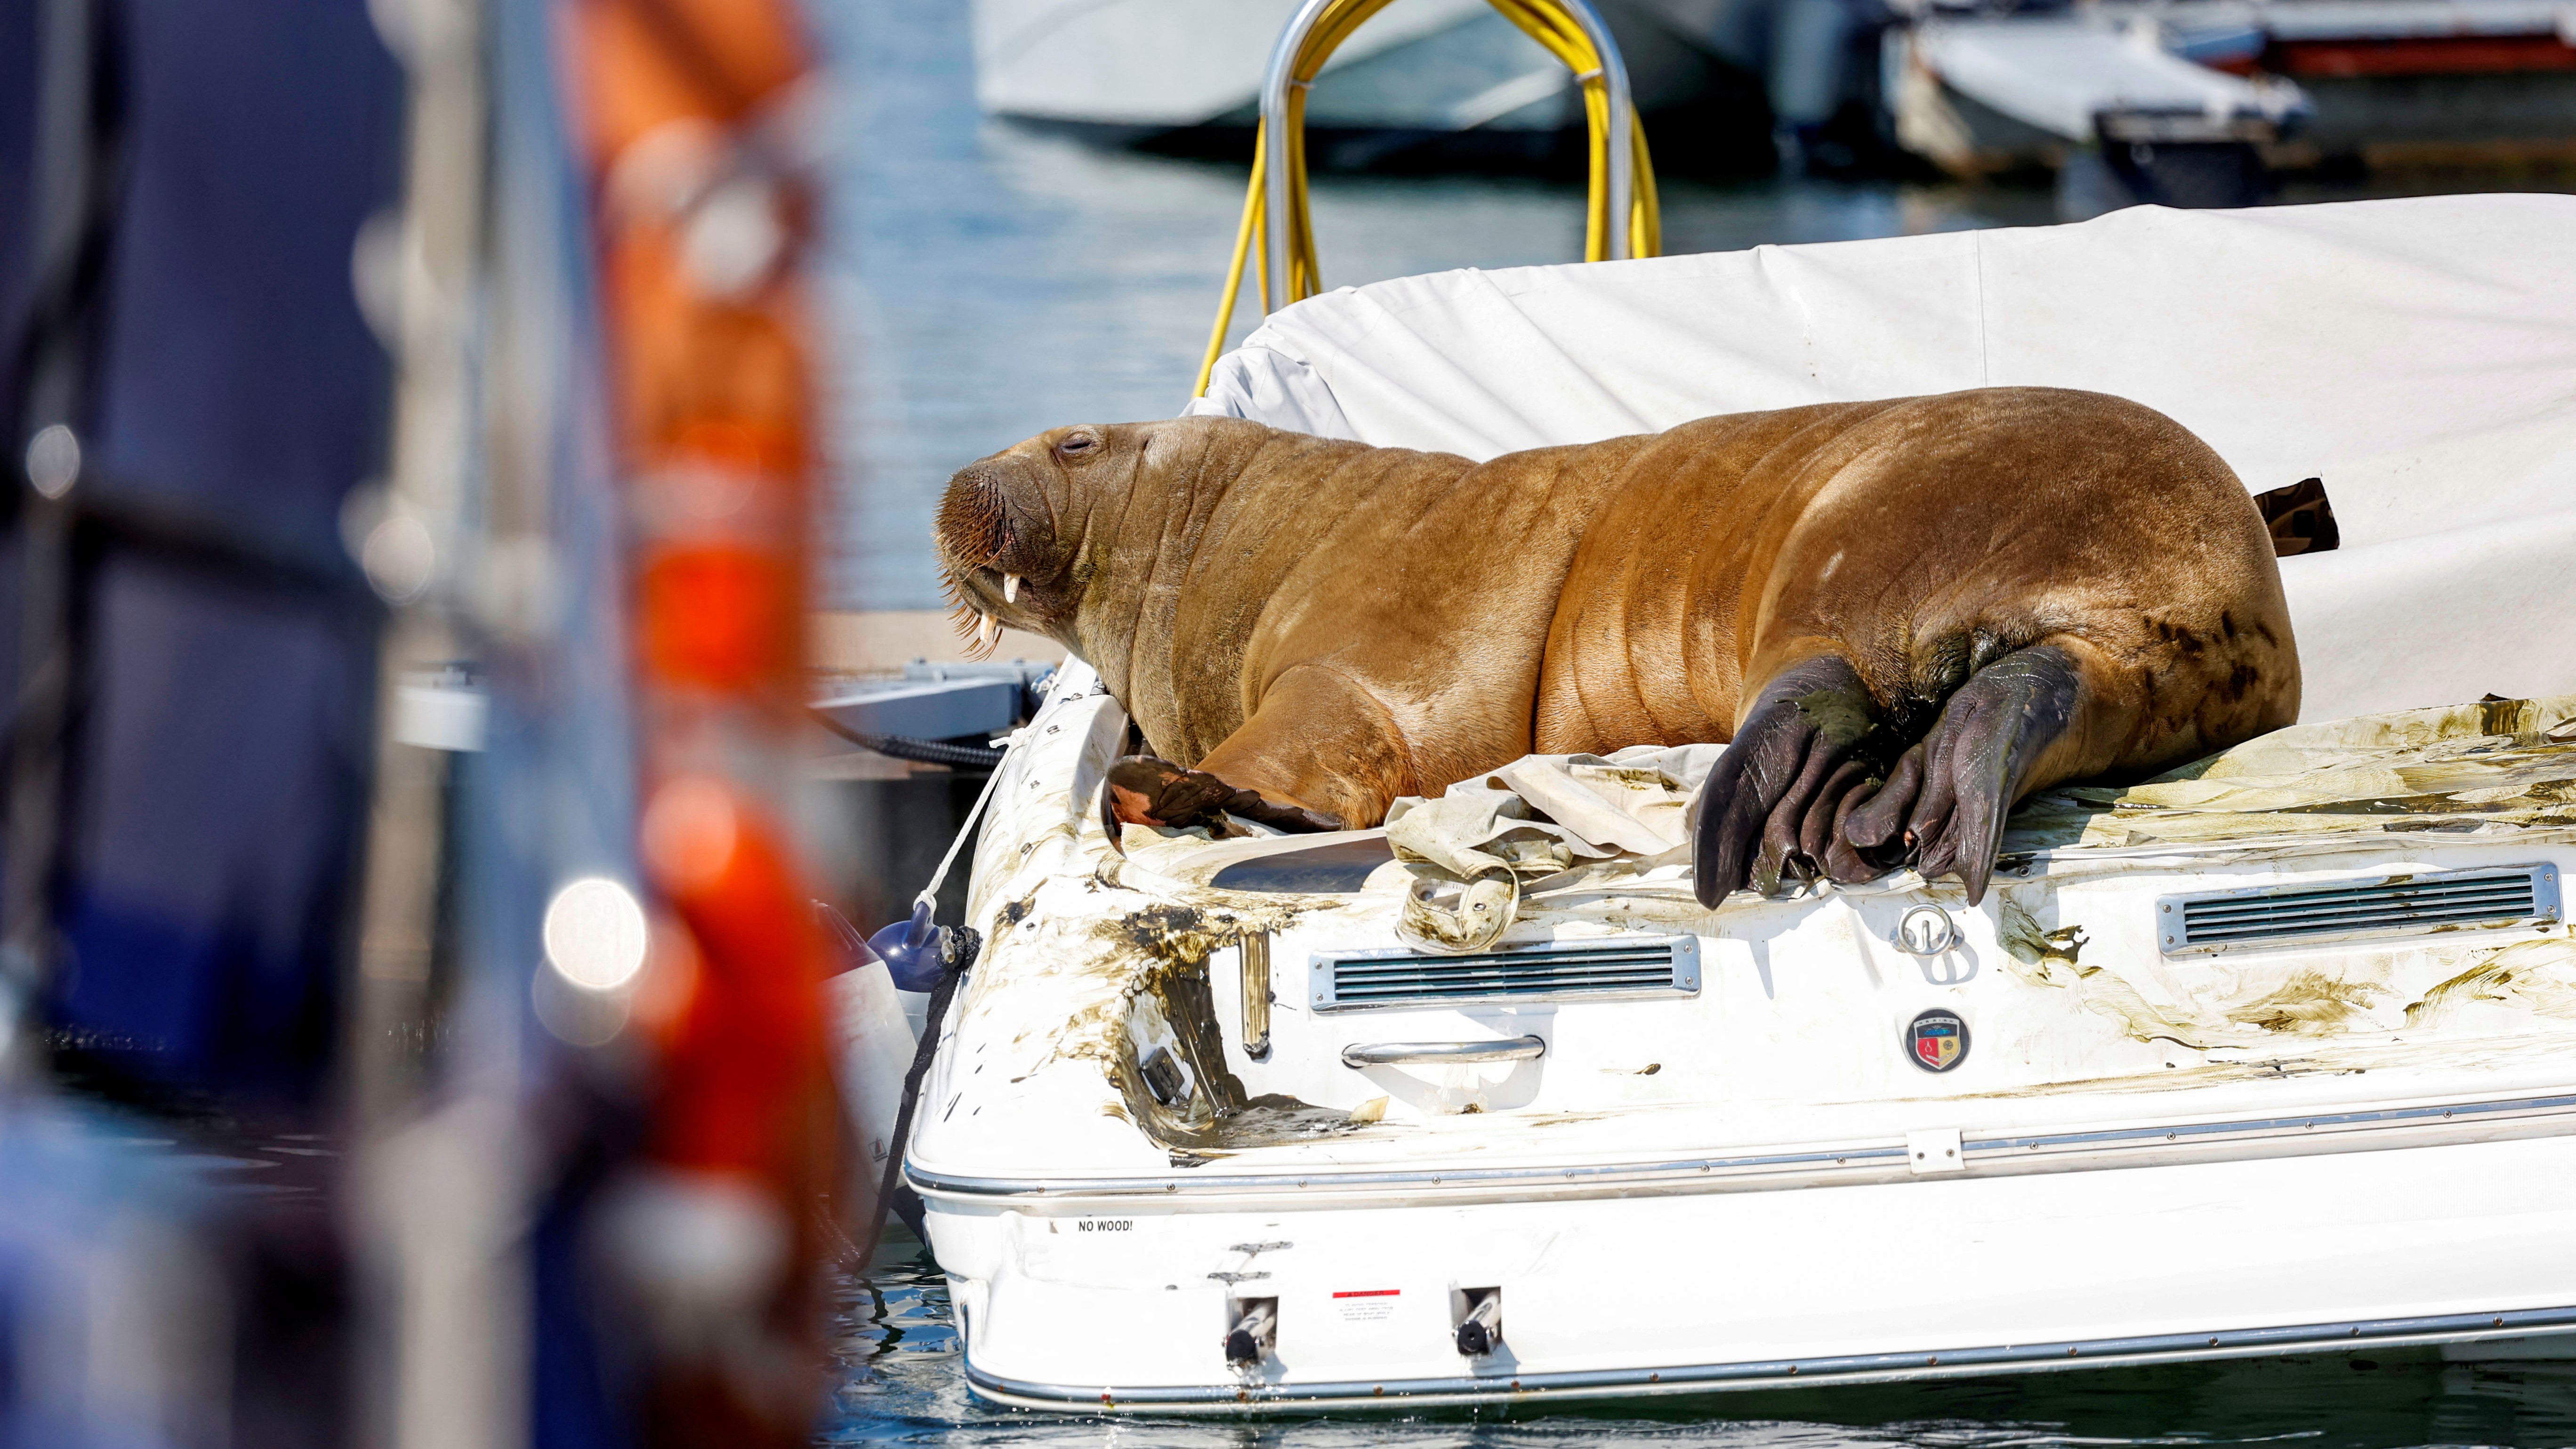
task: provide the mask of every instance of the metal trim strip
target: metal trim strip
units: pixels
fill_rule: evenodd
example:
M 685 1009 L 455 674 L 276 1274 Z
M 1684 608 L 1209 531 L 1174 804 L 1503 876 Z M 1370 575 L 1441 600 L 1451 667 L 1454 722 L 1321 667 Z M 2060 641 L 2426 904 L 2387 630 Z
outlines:
M 2459 1120 L 2464 1117 L 2492 1119 L 2501 1115 L 2552 1115 L 2576 1111 L 2576 1093 L 2544 1097 L 2254 1119 L 1982 1139 L 1963 1144 L 1964 1154 L 2075 1148 L 2192 1139 L 2200 1140 L 2251 1135 L 2304 1135 L 2322 1127 L 2330 1131 Z
M 1087 1198 L 1197 1196 L 1305 1190 L 1321 1184 L 1336 1189 L 1393 1188 L 1460 1190 L 1507 1185 L 1553 1189 L 1669 1179 L 1679 1183 L 1788 1171 L 1864 1173 L 1877 1166 L 1904 1164 L 1907 1149 L 1900 1144 L 1637 1163 L 1512 1168 L 1435 1168 L 1102 1178 L 979 1177 L 941 1174 L 906 1159 L 904 1176 L 919 1193 L 959 1197 Z M 2231 1140 L 2312 1140 L 2374 1129 L 2477 1123 L 2576 1114 L 2576 1093 L 2543 1097 L 2073 1132 L 1975 1138 L 1962 1142 L 1962 1162 L 2026 1160 L 2034 1153 L 2156 1148 Z
M 969 1385 L 979 1394 L 1038 1407 L 1225 1410 L 1339 1401 L 1375 1404 L 1403 1401 L 1416 1404 L 1594 1394 L 1652 1394 L 1877 1381 L 2238 1357 L 2343 1348 L 2457 1341 L 2524 1335 L 2536 1329 L 2576 1330 L 2576 1305 L 2491 1312 L 2412 1316 L 2206 1332 L 1925 1350 L 1909 1352 L 1610 1370 L 1511 1373 L 1414 1380 L 1087 1389 L 1005 1378 L 976 1366 L 970 1341 L 965 1359 Z

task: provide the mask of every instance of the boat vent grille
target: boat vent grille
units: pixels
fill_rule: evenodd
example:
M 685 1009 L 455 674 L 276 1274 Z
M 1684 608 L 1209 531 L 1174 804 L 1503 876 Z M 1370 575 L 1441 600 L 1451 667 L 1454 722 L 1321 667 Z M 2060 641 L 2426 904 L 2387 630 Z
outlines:
M 1450 955 L 1379 949 L 1315 953 L 1311 978 L 1314 1006 L 1323 1010 L 1541 998 L 1688 994 L 1700 989 L 1699 942 L 1693 936 L 1661 938 L 1626 937 Z
M 2491 928 L 2555 923 L 2560 915 L 2555 866 L 2536 864 L 2442 873 L 2405 875 L 2356 882 L 2165 897 L 2158 902 L 2158 934 L 2166 954 L 2202 953 L 2266 945 L 2312 943 L 2379 936 L 2402 936 L 2465 928 Z

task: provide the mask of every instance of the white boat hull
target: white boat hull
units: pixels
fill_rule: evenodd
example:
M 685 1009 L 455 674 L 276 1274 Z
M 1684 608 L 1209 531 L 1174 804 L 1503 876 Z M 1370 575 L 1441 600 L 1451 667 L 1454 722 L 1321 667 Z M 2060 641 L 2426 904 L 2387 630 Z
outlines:
M 2507 1340 L 2576 1354 L 2576 1213 L 2564 1186 L 2576 1176 L 2576 1141 L 2563 1118 L 2542 1138 L 2244 1160 L 1806 1187 L 1449 1203 L 1419 1185 L 1395 1203 L 1300 1206 L 1293 1190 L 1245 1206 L 1196 1205 L 1201 1189 L 1053 1202 L 1034 1195 L 932 1192 L 930 1222 L 965 1334 L 968 1380 L 987 1398 L 1032 1407 L 1181 1411 L 1697 1393 Z M 1236 1299 L 1278 1299 L 1277 1351 L 1256 1371 L 1231 1372 L 1220 1350 Z M 1452 1345 L 1453 1288 L 1502 1288 L 1504 1345 L 1477 1360 Z
M 2386 835 L 2362 819 L 2262 813 L 2404 772 L 2428 788 L 2576 770 L 2533 740 L 2576 700 L 2313 727 L 2204 780 L 2121 798 L 2129 847 L 2087 846 L 2013 866 L 1981 909 L 1918 879 L 1701 911 L 1678 879 L 1532 898 L 1515 929 L 1534 945 L 1687 942 L 1669 990 L 1400 1004 L 1342 999 L 1333 960 L 1389 941 L 1390 889 L 1282 897 L 1195 885 L 1272 846 L 1129 835 L 1125 860 L 1109 852 L 1088 801 L 1126 721 L 1098 696 L 1051 701 L 1006 765 L 979 854 L 975 910 L 990 940 L 942 1046 L 906 1165 L 959 1314 L 970 1384 L 1002 1403 L 1156 1411 L 1680 1393 L 2501 1340 L 2529 1345 L 2576 1332 L 2576 1090 L 2558 1001 L 2576 998 L 2576 953 L 2555 884 L 2576 855 L 2576 830 L 2554 824 Z M 2502 873 L 2534 892 L 2521 925 L 2276 943 L 2157 946 L 2187 894 Z M 1541 1058 L 1444 1067 L 1353 1065 L 1364 1043 L 1539 1040 Z M 1910 1061 L 1906 1025 L 1935 1010 L 1966 1022 L 1972 1045 L 1950 1071 Z M 1451 1337 L 1471 1294 L 1501 1295 L 1502 1347 L 1472 1358 Z M 1259 1049 L 1244 1013 L 1243 932 L 1266 937 L 1270 1014 Z M 1228 1362 L 1226 1331 L 1260 1299 L 1275 1312 L 1275 1340 L 1251 1366 Z M 1899 922 L 1930 905 L 1949 913 L 1957 934 L 1933 954 L 1908 953 Z M 2278 818 L 2319 824 L 2240 848 L 2226 836 Z M 2486 787 L 2486 807 L 2553 819 L 2549 785 L 2520 805 Z M 2270 802 L 2234 827 L 2217 817 L 2234 789 Z M 1141 1064 L 1162 1051 L 1187 1063 L 1157 1094 Z M 2277 772 L 2300 759 L 2343 762 L 2311 785 Z

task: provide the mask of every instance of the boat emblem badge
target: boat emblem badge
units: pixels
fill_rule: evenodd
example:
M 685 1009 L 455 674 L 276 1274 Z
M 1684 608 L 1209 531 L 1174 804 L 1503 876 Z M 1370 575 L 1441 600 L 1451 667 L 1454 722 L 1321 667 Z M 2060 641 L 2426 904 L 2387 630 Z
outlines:
M 1969 1045 L 1969 1033 L 1965 1021 L 1953 1012 L 1933 1008 L 1918 1014 L 1907 1027 L 1905 1037 L 1910 1059 L 1920 1068 L 1933 1072 L 1947 1072 L 1965 1059 Z

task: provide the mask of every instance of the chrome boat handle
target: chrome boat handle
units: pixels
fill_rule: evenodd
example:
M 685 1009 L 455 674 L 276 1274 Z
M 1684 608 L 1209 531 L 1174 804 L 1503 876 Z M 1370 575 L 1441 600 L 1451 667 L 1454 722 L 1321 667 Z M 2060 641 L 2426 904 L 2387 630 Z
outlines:
M 1535 1060 L 1546 1052 L 1546 1042 L 1536 1034 L 1507 1039 L 1469 1042 L 1420 1042 L 1350 1045 L 1341 1051 L 1341 1062 L 1352 1068 L 1387 1065 L 1454 1064 Z

